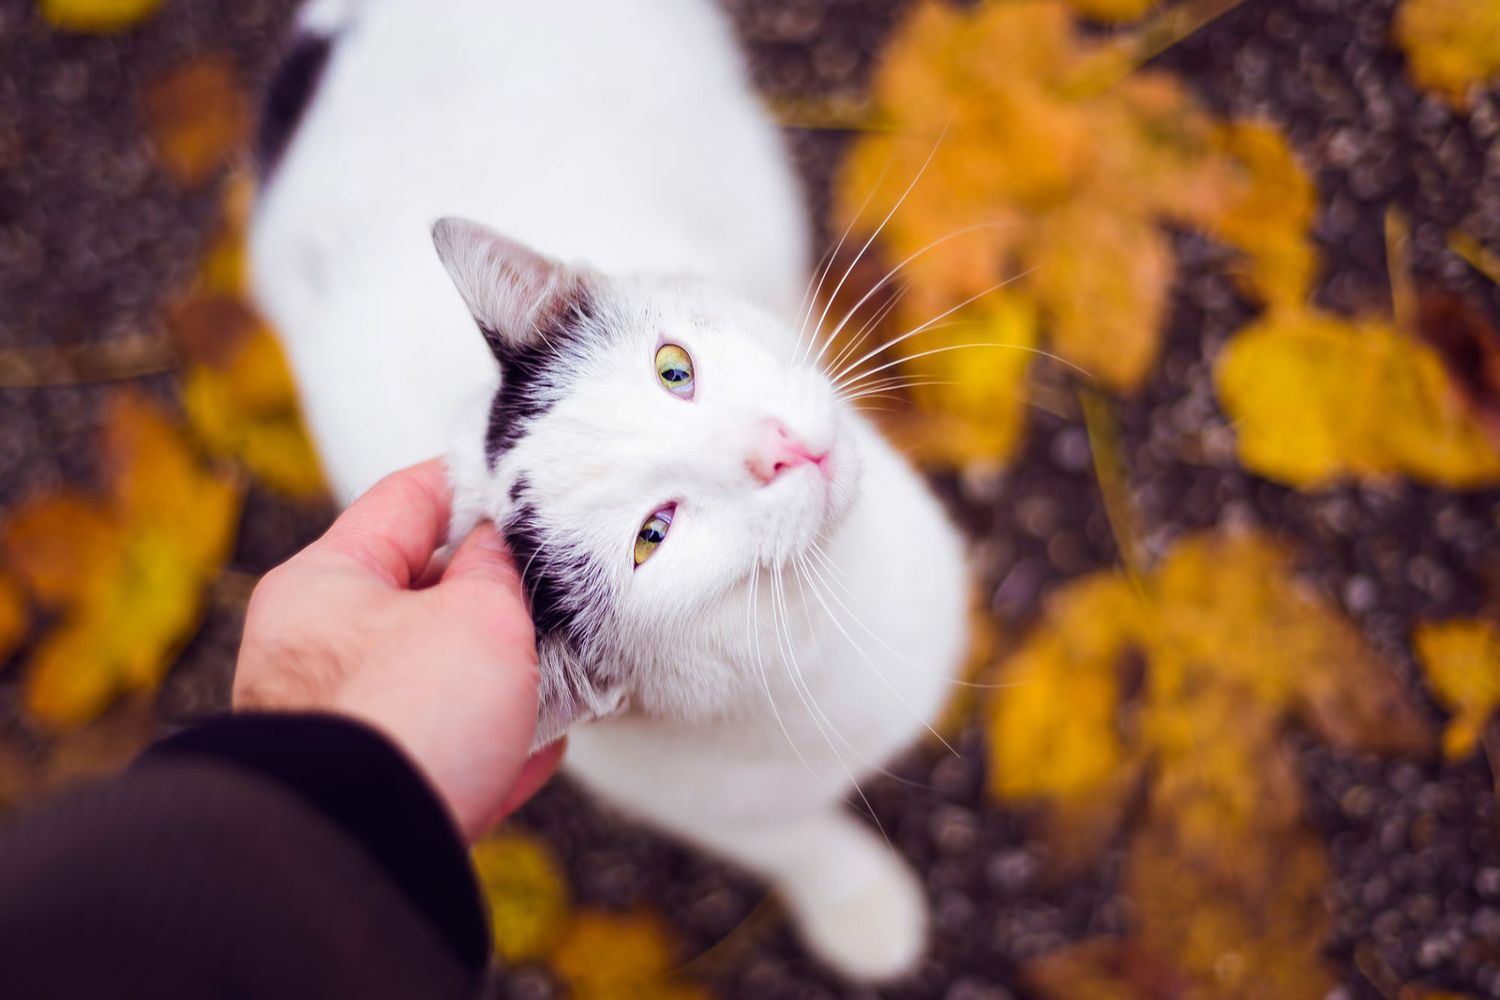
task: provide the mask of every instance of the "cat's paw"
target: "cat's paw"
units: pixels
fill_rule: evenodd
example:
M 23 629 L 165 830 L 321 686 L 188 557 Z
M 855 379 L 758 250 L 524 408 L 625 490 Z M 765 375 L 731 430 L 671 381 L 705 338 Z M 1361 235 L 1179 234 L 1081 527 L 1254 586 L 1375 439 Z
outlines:
M 914 971 L 927 949 L 928 905 L 919 881 L 906 862 L 883 845 L 857 852 L 858 859 L 846 856 L 832 865 L 825 877 L 782 888 L 804 942 L 820 959 L 849 979 L 867 983 L 893 979 Z

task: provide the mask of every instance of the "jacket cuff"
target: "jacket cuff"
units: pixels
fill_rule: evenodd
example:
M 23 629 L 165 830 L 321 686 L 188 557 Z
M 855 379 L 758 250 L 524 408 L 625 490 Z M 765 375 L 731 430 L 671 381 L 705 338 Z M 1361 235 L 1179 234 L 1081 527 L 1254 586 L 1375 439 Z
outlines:
M 365 850 L 440 934 L 465 966 L 480 974 L 489 962 L 490 939 L 484 907 L 463 840 L 444 804 L 406 756 L 389 739 L 363 723 L 333 714 L 259 712 L 216 717 L 157 742 L 142 756 L 136 767 L 146 767 L 161 757 L 200 756 L 228 762 L 271 779 L 316 810 Z

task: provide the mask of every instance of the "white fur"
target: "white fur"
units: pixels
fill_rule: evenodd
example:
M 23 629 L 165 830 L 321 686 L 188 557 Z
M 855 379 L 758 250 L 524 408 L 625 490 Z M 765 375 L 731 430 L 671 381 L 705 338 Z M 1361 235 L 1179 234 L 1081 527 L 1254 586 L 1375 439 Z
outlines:
M 612 659 L 595 710 L 624 710 L 571 731 L 568 768 L 601 799 L 762 875 L 777 887 L 812 949 L 850 977 L 878 980 L 910 970 L 925 943 L 925 902 L 910 869 L 867 827 L 842 811 L 852 783 L 919 738 L 946 698 L 965 643 L 966 585 L 960 541 L 918 476 L 818 373 L 795 366 L 795 314 L 806 284 L 806 235 L 797 190 L 777 137 L 745 86 L 729 32 L 707 0 L 322 0 L 307 23 L 342 35 L 319 93 L 259 205 L 250 246 L 260 304 L 283 335 L 324 461 L 341 496 L 349 499 L 389 471 L 440 452 L 451 455 L 457 527 L 510 514 L 509 483 L 524 472 L 539 511 L 605 567 Z M 431 245 L 431 223 L 448 214 L 473 218 L 553 257 L 590 267 L 613 339 L 578 368 L 572 388 L 491 471 L 482 444 L 499 369 Z M 808 465 L 761 486 L 744 465 L 755 423 L 771 416 L 829 455 L 830 480 Z M 663 338 L 688 349 L 698 382 L 691 402 L 663 390 L 651 362 Z M 680 505 L 666 540 L 647 563 L 633 567 L 630 544 L 643 519 L 667 500 Z M 448 247 L 449 266 L 469 275 L 486 258 Z M 505 304 L 486 296 L 468 291 L 475 313 Z

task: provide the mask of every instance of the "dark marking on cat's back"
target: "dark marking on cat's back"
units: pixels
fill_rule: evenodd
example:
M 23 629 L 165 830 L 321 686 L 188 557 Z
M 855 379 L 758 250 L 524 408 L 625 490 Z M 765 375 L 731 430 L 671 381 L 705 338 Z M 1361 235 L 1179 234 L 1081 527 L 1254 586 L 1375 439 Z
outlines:
M 330 37 L 304 33 L 292 42 L 271 80 L 262 106 L 256 141 L 255 157 L 263 178 L 269 178 L 290 144 L 298 126 L 315 95 L 329 60 L 334 40 Z

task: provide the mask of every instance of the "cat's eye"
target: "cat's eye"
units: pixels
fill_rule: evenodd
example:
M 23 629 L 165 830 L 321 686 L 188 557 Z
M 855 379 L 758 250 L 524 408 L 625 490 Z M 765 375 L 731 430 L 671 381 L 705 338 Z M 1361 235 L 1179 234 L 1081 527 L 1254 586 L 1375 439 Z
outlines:
M 651 556 L 663 542 L 671 525 L 676 505 L 670 505 L 654 512 L 643 522 L 635 538 L 633 553 L 635 566 L 639 566 Z
M 686 350 L 676 344 L 664 344 L 657 351 L 655 357 L 655 368 L 660 382 L 669 391 L 684 398 L 691 398 L 694 390 L 694 376 L 692 360 Z

